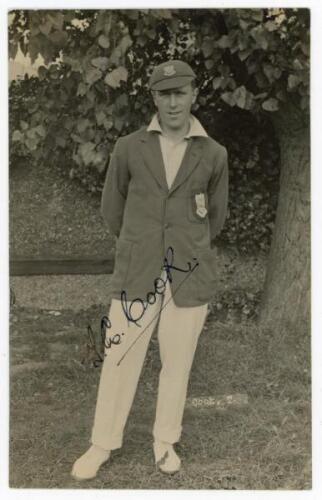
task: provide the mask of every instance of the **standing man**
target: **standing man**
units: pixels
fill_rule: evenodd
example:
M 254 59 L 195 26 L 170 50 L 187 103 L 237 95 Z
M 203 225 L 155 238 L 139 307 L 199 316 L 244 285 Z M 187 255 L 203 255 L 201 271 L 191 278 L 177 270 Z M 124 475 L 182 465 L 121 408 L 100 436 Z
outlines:
M 111 282 L 111 302 L 108 325 L 110 338 L 117 336 L 118 342 L 106 349 L 101 375 L 89 450 L 74 463 L 72 474 L 77 479 L 94 478 L 101 464 L 109 459 L 111 450 L 122 447 L 124 429 L 132 404 L 151 335 L 157 326 L 162 368 L 160 372 L 155 419 L 153 430 L 153 447 L 155 463 L 162 472 L 173 473 L 180 469 L 181 462 L 172 445 L 180 440 L 182 421 L 190 372 L 197 344 L 207 313 L 207 307 L 217 279 L 216 237 L 223 227 L 227 211 L 228 189 L 227 150 L 208 135 L 201 124 L 191 113 L 191 107 L 196 99 L 195 73 L 187 63 L 179 60 L 170 60 L 155 67 L 149 82 L 157 112 L 148 126 L 117 140 L 108 170 L 102 195 L 101 212 L 112 234 L 117 237 L 114 273 Z

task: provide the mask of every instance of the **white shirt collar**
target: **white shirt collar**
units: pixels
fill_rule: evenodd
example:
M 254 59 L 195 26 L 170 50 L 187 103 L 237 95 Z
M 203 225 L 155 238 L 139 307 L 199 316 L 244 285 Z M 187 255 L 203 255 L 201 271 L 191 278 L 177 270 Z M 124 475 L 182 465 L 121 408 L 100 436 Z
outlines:
M 189 123 L 190 123 L 190 127 L 188 133 L 183 138 L 187 139 L 194 136 L 199 136 L 208 137 L 207 133 L 203 127 L 200 122 L 194 115 L 190 114 Z M 148 127 L 147 126 L 147 131 L 152 131 L 163 132 L 159 122 L 158 115 L 158 113 L 155 113 Z

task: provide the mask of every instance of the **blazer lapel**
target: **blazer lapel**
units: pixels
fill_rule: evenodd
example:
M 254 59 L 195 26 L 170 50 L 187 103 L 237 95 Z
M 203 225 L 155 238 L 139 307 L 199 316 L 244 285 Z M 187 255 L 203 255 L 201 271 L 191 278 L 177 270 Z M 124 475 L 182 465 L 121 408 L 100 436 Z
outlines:
M 191 173 L 198 164 L 202 156 L 202 141 L 200 141 L 198 137 L 189 139 L 187 147 L 176 176 L 169 190 L 168 187 L 161 149 L 158 134 L 153 132 L 146 132 L 146 129 L 141 137 L 142 145 L 142 155 L 144 159 L 144 162 L 162 189 L 168 193 L 171 193 L 181 185 Z
M 163 161 L 162 153 L 159 141 L 158 134 L 153 132 L 145 132 L 141 138 L 142 142 L 142 154 L 145 164 L 150 171 L 153 176 L 162 189 L 168 192 L 168 188 L 165 171 L 165 167 Z
M 197 166 L 202 156 L 202 146 L 201 141 L 197 138 L 189 138 L 187 147 L 181 163 L 176 176 L 170 188 L 169 193 L 171 193 L 179 187 L 187 178 Z

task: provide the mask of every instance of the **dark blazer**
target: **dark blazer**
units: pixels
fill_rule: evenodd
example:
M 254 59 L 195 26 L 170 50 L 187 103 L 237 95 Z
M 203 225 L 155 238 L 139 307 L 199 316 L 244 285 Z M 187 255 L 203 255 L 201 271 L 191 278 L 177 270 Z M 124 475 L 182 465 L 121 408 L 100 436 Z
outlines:
M 147 301 L 147 293 L 155 291 L 156 286 L 160 291 L 160 281 L 154 282 L 161 274 L 162 266 L 168 262 L 168 276 L 174 301 L 177 306 L 197 306 L 207 303 L 211 299 L 215 282 L 218 278 L 217 269 L 217 250 L 215 246 L 215 239 L 223 227 L 227 212 L 228 190 L 227 149 L 210 137 L 192 137 L 188 139 L 188 145 L 176 177 L 170 189 L 168 188 L 159 140 L 157 132 L 148 131 L 146 126 L 133 133 L 118 139 L 111 157 L 102 194 L 101 205 L 101 212 L 110 232 L 117 237 L 114 272 L 111 281 L 111 297 L 120 299 L 122 290 L 126 290 L 126 300 L 133 300 L 137 298 Z M 197 210 L 197 193 L 205 202 L 205 210 L 201 212 Z

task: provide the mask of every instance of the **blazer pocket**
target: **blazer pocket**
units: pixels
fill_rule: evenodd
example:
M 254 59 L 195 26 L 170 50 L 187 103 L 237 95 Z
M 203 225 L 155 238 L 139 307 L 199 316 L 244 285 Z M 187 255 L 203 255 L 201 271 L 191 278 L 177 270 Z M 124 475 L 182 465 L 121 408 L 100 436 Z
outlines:
M 202 224 L 206 223 L 208 219 L 208 195 L 206 189 L 203 187 L 192 189 L 188 197 L 188 217 L 189 221 Z
M 116 286 L 124 291 L 125 288 L 129 272 L 131 261 L 132 252 L 134 244 L 132 241 L 124 239 L 118 239 L 116 243 L 115 254 L 115 262 L 114 267 L 113 280 Z

